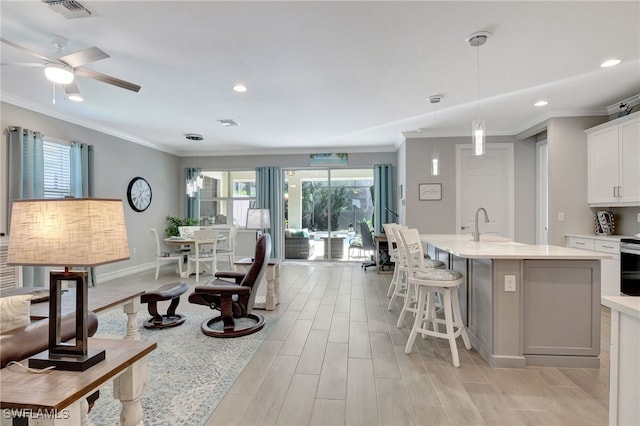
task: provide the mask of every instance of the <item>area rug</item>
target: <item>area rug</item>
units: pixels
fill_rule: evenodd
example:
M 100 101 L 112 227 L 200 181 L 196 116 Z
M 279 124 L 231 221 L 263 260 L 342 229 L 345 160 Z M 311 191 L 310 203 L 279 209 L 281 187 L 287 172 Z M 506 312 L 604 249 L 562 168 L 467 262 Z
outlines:
M 157 341 L 158 347 L 149 355 L 149 384 L 143 395 L 142 402 L 145 425 L 203 425 L 234 382 L 277 321 L 279 316 L 276 312 L 257 311 L 265 316 L 266 324 L 262 331 L 246 336 L 230 339 L 219 339 L 202 335 L 200 325 L 205 319 L 214 315 L 215 310 L 185 311 L 179 308 L 178 312 L 185 314 L 187 318 L 182 326 L 160 330 L 143 328 L 142 323 L 148 315 L 144 311 L 138 312 L 138 324 L 142 341 Z M 112 385 L 107 385 L 100 390 L 100 395 L 89 415 L 90 421 L 97 426 L 118 425 L 121 403 L 113 397 Z M 113 310 L 100 315 L 97 335 L 124 336 L 126 317 L 121 311 Z

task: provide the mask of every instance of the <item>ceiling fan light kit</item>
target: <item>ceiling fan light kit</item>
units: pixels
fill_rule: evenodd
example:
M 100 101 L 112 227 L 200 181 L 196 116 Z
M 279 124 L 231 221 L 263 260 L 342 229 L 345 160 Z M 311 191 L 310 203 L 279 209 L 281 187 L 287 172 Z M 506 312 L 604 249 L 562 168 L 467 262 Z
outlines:
M 74 79 L 74 75 L 72 71 L 68 68 L 61 64 L 55 63 L 49 63 L 45 65 L 44 73 L 47 79 L 55 83 L 64 85 L 72 83 Z
M 84 65 L 111 57 L 96 46 L 53 58 L 46 56 L 4 38 L 0 37 L 0 42 L 14 48 L 42 61 L 37 63 L 1 64 L 5 65 L 36 66 L 44 66 L 45 76 L 49 81 L 58 84 L 65 85 L 65 95 L 69 100 L 82 101 L 78 87 L 73 83 L 76 76 L 88 78 L 138 93 L 142 86 L 104 74 L 83 67 Z M 62 54 L 63 49 L 67 46 L 68 40 L 62 36 L 54 35 L 52 42 L 58 51 L 58 55 Z M 69 84 L 73 84 L 73 88 L 66 88 Z
M 84 100 L 83 99 L 76 84 L 75 83 L 71 83 L 64 86 L 64 93 L 66 98 L 72 101 L 77 102 L 81 102 Z

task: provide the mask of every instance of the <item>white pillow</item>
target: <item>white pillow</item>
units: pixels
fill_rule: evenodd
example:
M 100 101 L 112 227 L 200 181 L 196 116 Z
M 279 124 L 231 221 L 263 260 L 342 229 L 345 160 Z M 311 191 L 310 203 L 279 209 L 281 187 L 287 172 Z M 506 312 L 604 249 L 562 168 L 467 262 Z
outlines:
M 27 294 L 0 298 L 0 332 L 2 332 L 30 324 L 30 301 L 34 296 L 30 294 Z

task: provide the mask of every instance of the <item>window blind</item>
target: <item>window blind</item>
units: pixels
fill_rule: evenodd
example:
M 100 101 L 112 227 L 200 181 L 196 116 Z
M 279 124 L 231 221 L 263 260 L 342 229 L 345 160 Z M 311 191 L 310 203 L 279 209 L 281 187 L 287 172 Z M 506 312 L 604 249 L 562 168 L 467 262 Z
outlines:
M 71 194 L 70 169 L 70 147 L 66 145 L 44 140 L 43 142 L 44 160 L 44 198 L 48 199 L 55 198 L 63 198 Z

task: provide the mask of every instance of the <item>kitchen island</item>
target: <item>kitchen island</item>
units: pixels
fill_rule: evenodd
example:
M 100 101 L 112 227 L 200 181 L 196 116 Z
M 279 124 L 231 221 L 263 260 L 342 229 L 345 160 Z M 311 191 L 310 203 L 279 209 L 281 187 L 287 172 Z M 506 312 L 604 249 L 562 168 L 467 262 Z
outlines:
M 468 234 L 453 235 L 429 234 L 421 237 L 431 257 L 444 261 L 448 268 L 462 272 L 467 278 L 460 295 L 464 319 L 473 346 L 492 367 L 523 368 L 529 365 L 563 367 L 599 367 L 600 339 L 600 260 L 609 257 L 605 254 L 557 246 L 519 244 L 504 238 L 483 235 L 478 243 Z

